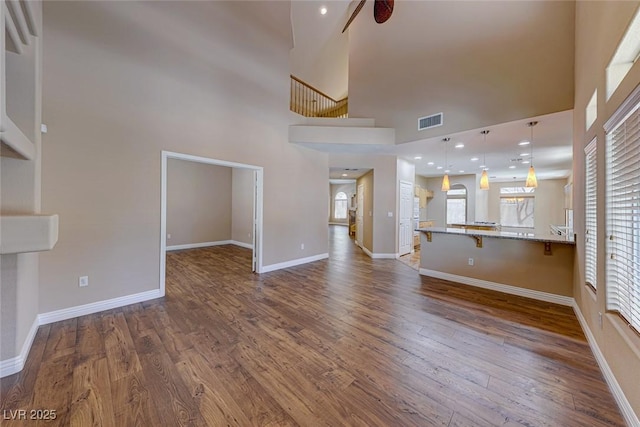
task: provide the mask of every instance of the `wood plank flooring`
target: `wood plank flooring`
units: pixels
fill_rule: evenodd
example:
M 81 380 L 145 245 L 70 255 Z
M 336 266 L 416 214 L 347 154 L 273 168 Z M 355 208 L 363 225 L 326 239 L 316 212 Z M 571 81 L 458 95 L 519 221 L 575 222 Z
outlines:
M 331 259 L 261 275 L 250 274 L 250 251 L 230 245 L 168 253 L 167 259 L 167 297 L 40 327 L 23 372 L 0 380 L 0 425 L 121 426 L 343 426 L 620 426 L 624 423 L 571 309 L 560 306 L 419 276 L 415 270 L 395 260 L 371 260 L 356 248 L 344 227 L 330 229 Z M 49 422 L 5 419 L 19 410 L 55 409 L 57 418 Z

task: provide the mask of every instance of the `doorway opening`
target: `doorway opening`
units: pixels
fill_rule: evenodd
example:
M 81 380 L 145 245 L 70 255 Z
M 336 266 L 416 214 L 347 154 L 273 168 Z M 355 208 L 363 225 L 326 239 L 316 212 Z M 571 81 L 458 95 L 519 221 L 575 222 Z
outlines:
M 263 207 L 263 168 L 258 166 L 232 162 L 174 152 L 162 151 L 161 166 L 161 215 L 160 238 L 160 289 L 161 295 L 165 296 L 166 266 L 167 238 L 167 198 L 168 164 L 169 159 L 173 159 L 206 164 L 253 171 L 252 199 L 253 203 L 252 212 L 252 271 L 261 273 L 263 269 L 262 261 Z

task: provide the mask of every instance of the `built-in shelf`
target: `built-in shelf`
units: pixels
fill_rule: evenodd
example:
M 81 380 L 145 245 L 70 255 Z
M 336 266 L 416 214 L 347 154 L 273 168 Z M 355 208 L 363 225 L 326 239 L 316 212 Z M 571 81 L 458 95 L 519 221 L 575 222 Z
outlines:
M 46 251 L 53 249 L 58 239 L 58 215 L 43 215 L 34 214 L 32 215 L 4 215 L 0 216 L 0 254 L 9 254 L 24 253 Z
M 3 145 L 2 150 L 2 156 L 22 158 L 22 159 L 31 160 L 35 158 L 35 144 L 27 138 L 24 134 L 13 122 L 9 117 L 5 116 L 2 122 L 2 127 L 0 130 L 0 140 Z M 5 149 L 7 148 L 11 149 L 8 151 Z
M 39 37 L 40 14 L 33 1 L 17 0 L 6 0 L 0 6 L 0 43 L 1 47 L 0 68 L 0 130 L 1 156 L 32 160 L 36 158 L 37 137 L 26 130 L 37 128 L 39 117 L 37 113 L 39 107 L 36 102 L 32 108 L 25 101 L 37 93 L 37 76 L 38 58 L 41 51 Z

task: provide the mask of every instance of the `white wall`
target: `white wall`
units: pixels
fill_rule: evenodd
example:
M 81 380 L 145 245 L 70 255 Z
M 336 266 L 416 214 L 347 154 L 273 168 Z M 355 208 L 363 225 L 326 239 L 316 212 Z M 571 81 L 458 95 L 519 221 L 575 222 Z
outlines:
M 326 228 L 328 155 L 288 143 L 289 51 L 291 44 L 288 2 L 121 2 L 99 1 L 94 2 L 45 2 L 44 121 L 50 126 L 43 149 L 43 209 L 60 214 L 59 242 L 55 250 L 42 256 L 40 274 L 40 312 L 47 312 L 159 288 L 161 150 L 264 167 L 264 212 L 263 259 L 264 266 L 326 254 L 328 246 Z M 79 275 L 89 275 L 91 285 L 80 290 L 77 285 Z
M 254 202 L 253 204 L 255 182 L 254 177 L 254 171 L 247 169 L 233 168 L 232 177 L 232 240 L 250 245 L 253 244 L 253 214 Z
M 167 246 L 224 241 L 231 239 L 232 231 L 232 168 L 176 159 L 167 159 Z
M 574 227 L 577 237 L 575 266 L 574 297 L 590 331 L 629 403 L 626 410 L 634 411 L 635 424 L 640 417 L 640 382 L 637 377 L 640 370 L 640 336 L 632 331 L 615 313 L 608 313 L 606 309 L 606 286 L 605 261 L 608 255 L 606 251 L 605 192 L 605 137 L 603 125 L 640 82 L 640 63 L 636 62 L 611 98 L 606 100 L 606 79 L 605 70 L 626 30 L 628 25 L 638 10 L 640 2 L 595 2 L 581 1 L 576 3 L 575 107 L 574 114 L 573 187 Z M 595 293 L 585 285 L 584 272 L 584 208 L 585 202 L 584 147 L 597 136 L 597 167 L 598 171 L 597 204 L 598 227 L 597 280 L 598 289 Z M 585 132 L 585 109 L 595 89 L 598 91 L 597 119 L 589 130 Z
M 15 123 L 35 144 L 36 157 L 32 160 L 24 160 L 6 157 L 6 147 L 2 146 L 3 156 L 0 160 L 0 209 L 2 214 L 26 214 L 39 213 L 41 209 L 41 135 L 40 131 L 41 115 L 41 83 L 42 37 L 32 37 L 30 46 L 26 46 L 22 55 L 8 52 L 6 56 L 6 75 L 11 81 L 4 94 L 7 98 L 7 113 Z M 39 292 L 39 253 L 26 253 L 4 255 L 0 256 L 0 362 L 20 356 L 23 349 L 29 349 L 32 327 L 36 324 L 40 299 Z M 42 29 L 41 2 L 32 3 L 37 28 Z M 4 15 L 0 14 L 1 18 L 4 23 Z M 4 37 L 4 25 L 2 31 Z
M 294 45 L 290 53 L 291 74 L 297 77 L 328 95 L 334 99 L 339 100 L 347 96 L 348 84 L 349 42 L 349 32 L 343 33 L 332 26 L 327 25 L 327 21 L 336 22 L 335 16 L 340 14 L 344 7 L 344 2 L 326 2 L 314 0 L 291 1 L 291 16 L 293 24 L 311 26 L 314 30 L 294 28 Z M 320 6 L 328 6 L 328 16 L 319 15 Z M 340 25 L 344 24 L 340 20 Z

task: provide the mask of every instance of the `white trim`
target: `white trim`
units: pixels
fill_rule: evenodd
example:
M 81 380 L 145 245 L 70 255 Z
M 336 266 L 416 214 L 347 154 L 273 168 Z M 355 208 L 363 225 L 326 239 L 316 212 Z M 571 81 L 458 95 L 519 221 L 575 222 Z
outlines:
M 399 254 L 397 253 L 372 253 L 371 258 L 374 259 L 397 259 L 399 258 Z
M 166 246 L 166 251 L 170 251 L 199 248 L 215 246 L 223 245 L 236 244 L 231 240 L 224 240 L 222 241 L 218 241 L 206 242 L 187 244 L 178 245 Z
M 249 243 L 242 242 L 233 240 L 230 241 L 230 244 L 245 248 L 249 249 L 253 249 L 254 248 L 253 244 Z
M 348 223 L 348 222 L 341 223 L 339 222 L 331 222 L 331 221 L 327 224 L 331 225 L 346 226 L 350 225 Z
M 363 251 L 364 251 L 366 255 L 373 259 L 396 259 L 400 256 L 396 253 L 373 253 L 365 247 L 364 246 L 360 246 Z
M 68 308 L 40 314 L 34 320 L 34 322 L 26 338 L 19 355 L 10 359 L 0 361 L 0 378 L 20 372 L 23 369 L 31 348 L 39 326 L 55 322 L 69 319 L 98 312 L 162 297 L 158 288 L 152 290 L 130 295 Z
M 23 369 L 39 326 L 39 320 L 37 315 L 26 337 L 19 355 L 10 359 L 0 361 L 0 378 L 15 374 Z
M 640 103 L 640 84 L 634 90 L 621 104 L 605 123 L 603 127 L 604 127 L 605 133 L 607 134 L 623 121 L 634 111 L 638 108 L 638 103 Z
M 364 245 L 358 245 L 365 253 L 367 255 L 371 258 L 373 258 L 373 253 L 367 249 Z
M 43 325 L 55 322 L 95 313 L 106 310 L 122 307 L 128 305 L 162 297 L 158 288 L 151 290 L 139 293 L 96 302 L 68 308 L 45 313 L 39 314 L 38 319 L 40 325 Z
M 167 233 L 166 229 L 167 209 L 167 175 L 168 155 L 163 151 L 161 155 L 161 205 L 160 244 L 160 258 L 159 287 L 161 296 L 165 296 L 166 270 L 166 240 Z
M 329 253 L 324 253 L 322 254 L 316 255 L 304 258 L 301 258 L 283 262 L 264 266 L 262 268 L 261 273 L 264 273 L 286 268 L 317 261 L 329 258 Z
M 599 348 L 598 344 L 589 327 L 587 322 L 582 313 L 577 303 L 574 301 L 572 307 L 581 326 L 596 360 L 605 379 L 628 425 L 634 427 L 640 427 L 640 420 L 634 410 L 616 379 L 603 354 Z
M 542 301 L 554 303 L 566 306 L 572 306 L 575 300 L 571 297 L 539 291 L 478 279 L 428 269 L 420 268 L 419 273 L 426 276 L 447 280 L 459 283 L 482 288 L 525 297 Z

